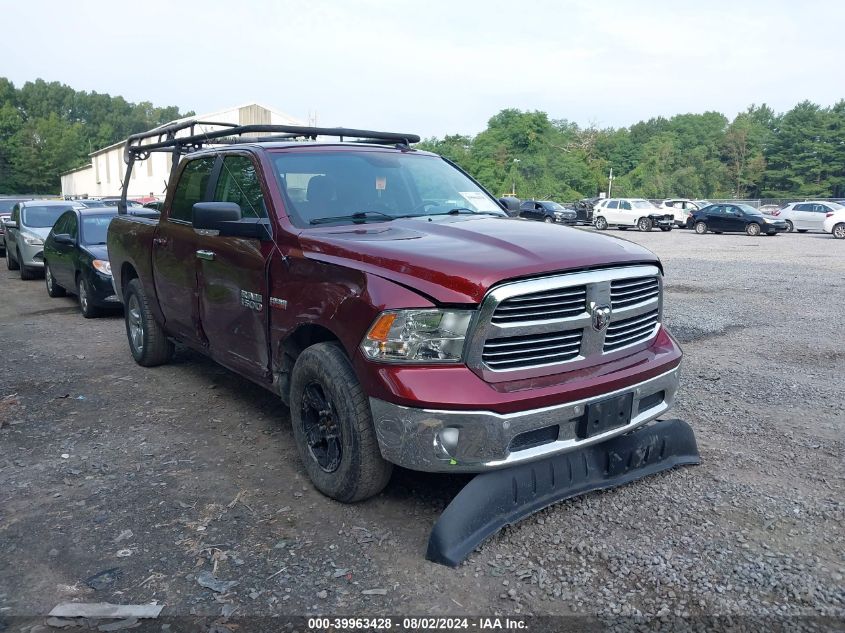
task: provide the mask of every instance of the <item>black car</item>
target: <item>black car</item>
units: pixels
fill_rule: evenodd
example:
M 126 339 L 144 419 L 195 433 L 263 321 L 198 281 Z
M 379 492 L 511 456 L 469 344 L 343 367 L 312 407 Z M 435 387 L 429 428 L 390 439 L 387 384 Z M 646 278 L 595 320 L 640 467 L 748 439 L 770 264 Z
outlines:
M 558 203 L 551 201 L 547 201 L 525 200 L 520 206 L 519 217 L 551 223 L 560 223 L 572 225 L 576 224 L 577 214 L 574 210 L 565 208 Z
M 597 197 L 585 198 L 574 203 L 573 207 L 577 215 L 577 222 L 587 225 L 592 225 L 593 221 L 593 214 L 594 206 L 603 198 Z
M 164 203 L 163 201 L 151 201 L 143 205 L 144 208 L 149 209 L 156 211 L 160 213 L 162 210 Z
M 117 214 L 117 209 L 106 207 L 89 209 L 75 208 L 60 215 L 46 239 L 43 252 L 45 277 L 48 295 L 52 297 L 62 297 L 68 292 L 78 295 L 80 308 L 84 317 L 91 318 L 98 316 L 106 309 L 120 306 L 120 302 L 113 289 L 111 271 L 106 244 L 107 229 L 111 221 Z M 129 214 L 147 217 L 159 217 L 155 211 L 143 209 L 132 209 Z
M 758 210 L 748 205 L 738 203 L 734 204 L 712 204 L 692 214 L 688 221 L 689 227 L 695 229 L 696 233 L 701 234 L 711 231 L 715 233 L 732 232 L 744 232 L 751 236 L 755 236 L 763 234 L 772 235 L 789 230 L 786 222 L 773 217 L 764 215 Z

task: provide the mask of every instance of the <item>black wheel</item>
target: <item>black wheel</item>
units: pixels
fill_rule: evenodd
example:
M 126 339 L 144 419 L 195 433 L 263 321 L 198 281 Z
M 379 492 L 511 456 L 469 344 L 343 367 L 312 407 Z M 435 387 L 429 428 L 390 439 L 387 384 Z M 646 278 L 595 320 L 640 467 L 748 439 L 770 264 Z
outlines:
M 599 215 L 595 220 L 594 225 L 597 230 L 605 230 L 608 228 L 608 224 L 605 218 Z
M 637 226 L 638 230 L 642 232 L 647 232 L 652 230 L 653 226 L 653 221 L 649 217 L 644 217 L 639 219 Z
M 793 232 L 794 230 L 794 226 L 792 222 L 790 220 L 786 220 L 786 224 L 787 226 L 786 231 L 789 232 Z
M 798 229 L 797 232 L 800 233 L 805 233 L 809 230 L 805 229 Z
M 94 318 L 99 317 L 102 313 L 100 308 L 92 304 L 92 294 L 89 282 L 84 277 L 80 276 L 77 285 L 77 293 L 80 310 L 84 318 Z
M 45 280 L 48 296 L 52 298 L 62 297 L 66 295 L 66 290 L 61 286 L 56 283 L 49 265 L 46 261 L 45 264 Z
M 152 314 L 142 286 L 140 280 L 134 278 L 127 286 L 124 299 L 125 309 L 125 324 L 131 353 L 136 362 L 143 366 L 150 367 L 160 365 L 168 362 L 172 356 L 174 349 L 173 343 L 168 339 L 165 333 Z
M 31 280 L 36 278 L 37 272 L 26 266 L 22 263 L 22 258 L 18 249 L 17 252 L 17 263 L 18 261 L 20 280 Z
M 554 223 L 554 219 L 548 216 L 547 215 L 544 219 L 544 222 L 547 223 Z
M 19 266 L 18 261 L 13 258 L 11 250 L 7 250 L 6 260 L 7 270 L 18 270 Z
M 347 503 L 363 500 L 378 494 L 388 483 L 392 470 L 392 464 L 383 459 L 379 449 L 367 396 L 362 390 L 350 363 L 340 346 L 334 343 L 319 343 L 308 348 L 298 357 L 292 373 L 290 407 L 293 432 L 303 466 L 316 488 L 329 497 Z
M 707 233 L 708 229 L 706 223 L 702 221 L 698 221 L 694 226 L 694 229 L 696 233 L 701 235 Z
M 761 228 L 759 224 L 753 222 L 746 225 L 746 231 L 747 235 L 752 236 L 759 236 L 761 232 Z
M 845 239 L 845 223 L 837 223 L 833 228 L 832 233 L 831 231 L 832 236 L 836 239 Z

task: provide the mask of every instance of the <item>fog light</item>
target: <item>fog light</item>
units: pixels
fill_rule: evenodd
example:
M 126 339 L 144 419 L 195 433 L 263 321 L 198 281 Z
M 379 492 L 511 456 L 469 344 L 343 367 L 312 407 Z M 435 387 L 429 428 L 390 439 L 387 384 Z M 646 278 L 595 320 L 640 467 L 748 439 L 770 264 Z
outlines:
M 446 427 L 437 432 L 436 438 L 438 446 L 447 456 L 452 457 L 458 445 L 460 430 L 454 427 Z

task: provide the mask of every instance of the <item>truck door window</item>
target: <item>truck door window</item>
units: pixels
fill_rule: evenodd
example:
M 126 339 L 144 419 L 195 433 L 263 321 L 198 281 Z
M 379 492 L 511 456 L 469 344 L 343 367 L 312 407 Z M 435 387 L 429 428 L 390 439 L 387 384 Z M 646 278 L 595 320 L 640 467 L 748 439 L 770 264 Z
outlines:
M 195 203 L 203 201 L 215 158 L 210 157 L 191 160 L 185 167 L 175 190 L 169 216 L 170 220 L 180 221 L 190 223 L 192 219 L 192 210 Z
M 258 217 L 267 218 L 267 213 L 259 179 L 255 168 L 251 160 L 245 156 L 228 156 L 224 158 L 222 168 L 216 189 L 214 200 L 219 201 L 237 203 L 241 208 L 243 217 Z

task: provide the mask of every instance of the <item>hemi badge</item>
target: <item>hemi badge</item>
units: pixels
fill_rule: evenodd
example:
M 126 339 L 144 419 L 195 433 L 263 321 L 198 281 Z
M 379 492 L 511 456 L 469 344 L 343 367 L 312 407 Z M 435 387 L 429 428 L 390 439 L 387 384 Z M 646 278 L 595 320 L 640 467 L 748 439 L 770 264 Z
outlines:
M 286 309 L 287 305 L 287 301 L 282 299 L 271 296 L 269 300 L 271 307 L 275 307 L 281 309 Z

